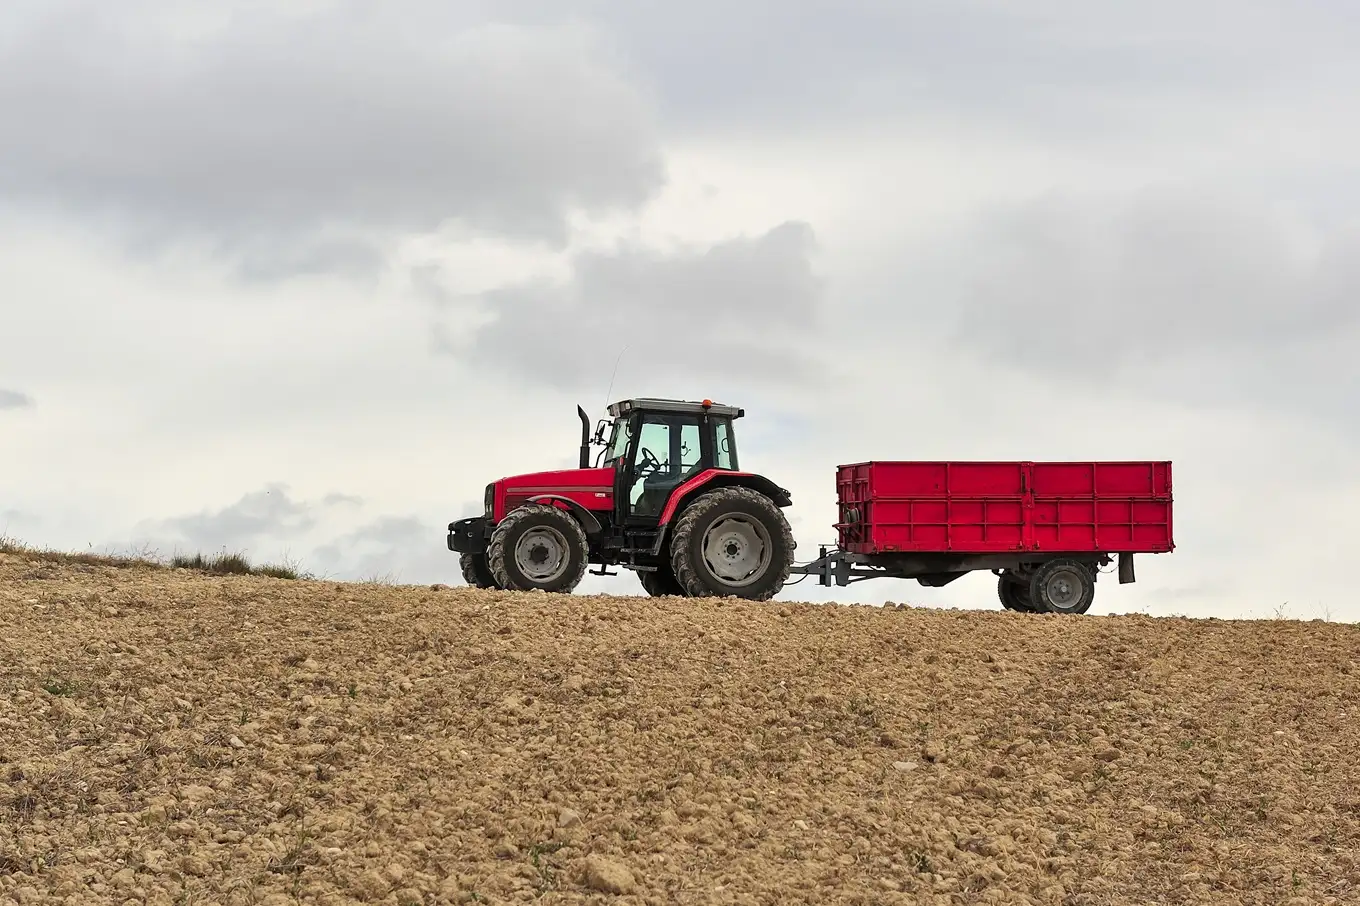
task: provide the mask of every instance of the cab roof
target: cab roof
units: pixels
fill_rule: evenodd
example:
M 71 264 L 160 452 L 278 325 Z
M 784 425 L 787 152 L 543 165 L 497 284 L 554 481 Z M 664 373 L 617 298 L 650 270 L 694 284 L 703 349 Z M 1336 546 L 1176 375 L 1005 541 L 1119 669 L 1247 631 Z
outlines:
M 655 398 L 637 398 L 615 402 L 607 408 L 611 417 L 618 417 L 636 410 L 689 414 L 700 414 L 706 411 L 712 415 L 736 418 L 744 417 L 744 409 L 708 401 L 691 401 Z

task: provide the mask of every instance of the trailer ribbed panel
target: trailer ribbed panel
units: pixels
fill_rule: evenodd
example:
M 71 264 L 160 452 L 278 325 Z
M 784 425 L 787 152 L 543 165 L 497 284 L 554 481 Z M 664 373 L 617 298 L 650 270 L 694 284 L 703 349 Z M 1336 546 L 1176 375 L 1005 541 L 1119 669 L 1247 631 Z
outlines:
M 1171 462 L 1159 461 L 1066 462 L 873 461 L 839 466 L 837 476 L 839 544 L 843 550 L 864 554 L 895 552 L 998 553 L 1017 551 L 1070 552 L 1168 552 L 1174 548 L 1172 530 Z

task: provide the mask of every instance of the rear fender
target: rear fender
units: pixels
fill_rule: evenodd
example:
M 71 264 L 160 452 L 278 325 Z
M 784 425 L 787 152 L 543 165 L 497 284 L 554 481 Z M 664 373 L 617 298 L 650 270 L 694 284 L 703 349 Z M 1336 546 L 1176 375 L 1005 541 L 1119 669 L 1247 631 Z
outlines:
M 580 523 L 588 538 L 594 539 L 604 532 L 602 525 L 594 515 L 578 502 L 563 496 L 551 494 L 542 494 L 527 498 L 526 503 L 549 504 L 568 511 Z
M 758 474 L 715 469 L 711 469 L 703 472 L 675 488 L 661 514 L 658 524 L 659 531 L 653 543 L 652 554 L 659 555 L 668 535 L 668 527 L 687 504 L 700 494 L 714 488 L 738 486 L 750 488 L 770 498 L 780 508 L 792 505 L 791 493 L 766 477 Z

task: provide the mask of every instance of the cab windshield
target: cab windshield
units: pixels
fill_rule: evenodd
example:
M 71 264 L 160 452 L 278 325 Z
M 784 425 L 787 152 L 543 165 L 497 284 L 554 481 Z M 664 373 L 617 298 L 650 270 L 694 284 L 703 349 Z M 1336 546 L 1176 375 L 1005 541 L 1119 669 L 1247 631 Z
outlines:
M 612 466 L 626 454 L 631 434 L 631 418 L 624 416 L 614 420 L 612 431 L 605 458 L 602 464 L 604 466 Z

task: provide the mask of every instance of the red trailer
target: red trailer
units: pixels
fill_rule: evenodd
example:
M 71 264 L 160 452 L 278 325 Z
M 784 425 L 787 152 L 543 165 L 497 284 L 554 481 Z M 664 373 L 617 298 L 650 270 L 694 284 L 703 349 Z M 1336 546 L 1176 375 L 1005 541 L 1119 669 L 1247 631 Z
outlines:
M 1048 462 L 936 461 L 873 461 L 839 466 L 837 476 L 839 547 L 792 571 L 817 575 L 824 586 L 883 576 L 917 579 L 923 585 L 940 587 L 976 569 L 996 572 L 1000 599 L 1007 610 L 1080 613 L 1090 609 L 1099 568 L 1118 555 L 1120 583 L 1134 582 L 1132 554 L 1173 551 L 1171 462 L 1161 461 Z

